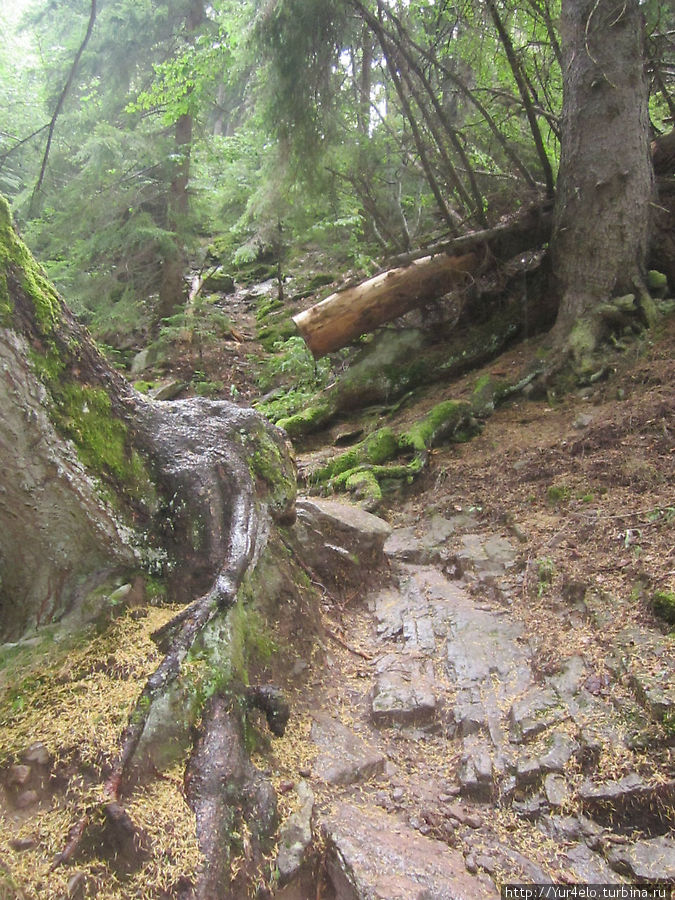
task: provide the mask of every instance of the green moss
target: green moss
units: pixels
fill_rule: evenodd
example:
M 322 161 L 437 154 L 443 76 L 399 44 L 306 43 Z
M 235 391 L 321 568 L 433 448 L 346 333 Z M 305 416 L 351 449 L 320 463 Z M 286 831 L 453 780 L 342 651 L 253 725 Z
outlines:
M 557 485 L 551 485 L 547 490 L 547 499 L 552 503 L 556 503 L 565 502 L 569 500 L 571 496 L 571 491 L 569 486 L 565 484 L 561 484 Z
M 382 491 L 379 483 L 372 470 L 364 469 L 350 474 L 345 483 L 346 489 L 360 500 L 364 501 L 369 507 L 373 508 L 382 500 Z
M 259 432 L 247 434 L 246 440 L 252 441 L 252 446 L 249 450 L 248 457 L 249 470 L 254 478 L 264 483 L 267 495 L 270 499 L 273 507 L 280 510 L 286 508 L 295 496 L 296 488 L 295 476 L 290 470 L 287 460 L 280 447 L 264 429 L 260 428 Z
M 284 429 L 290 438 L 297 438 L 317 430 L 328 421 L 333 413 L 331 404 L 327 401 L 320 401 L 320 402 L 301 411 L 287 418 L 281 419 L 277 422 L 278 426 Z
M 675 592 L 663 590 L 655 592 L 652 596 L 652 605 L 655 615 L 662 619 L 671 625 L 675 625 Z
M 466 424 L 470 413 L 470 408 L 466 403 L 449 400 L 438 404 L 421 420 L 413 425 L 409 430 L 400 436 L 399 445 L 402 449 L 423 452 L 431 447 L 441 438 L 449 436 L 458 431 L 461 426 Z
M 385 427 L 374 432 L 363 441 L 355 445 L 329 462 L 317 473 L 316 477 L 319 482 L 327 481 L 350 471 L 364 464 L 380 465 L 394 458 L 398 454 L 399 441 L 391 428 Z M 340 486 L 344 483 L 339 481 Z
M 18 237 L 13 227 L 10 208 L 6 200 L 0 196 L 0 320 L 7 325 L 13 309 L 6 276 L 11 268 L 20 281 L 23 291 L 33 304 L 36 322 L 44 335 L 48 335 L 60 319 L 61 303 L 55 290 L 38 266 L 27 247 Z
M 659 293 L 662 292 L 664 297 L 668 290 L 668 283 L 666 275 L 656 270 L 649 270 L 647 278 L 647 285 L 650 291 Z

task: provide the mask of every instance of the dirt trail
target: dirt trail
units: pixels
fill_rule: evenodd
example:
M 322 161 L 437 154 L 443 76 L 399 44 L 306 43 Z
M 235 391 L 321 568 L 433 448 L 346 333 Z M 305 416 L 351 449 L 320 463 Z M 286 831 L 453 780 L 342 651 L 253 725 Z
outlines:
M 424 478 L 380 514 L 394 526 L 384 545 L 384 562 L 376 572 L 362 570 L 352 583 L 331 571 L 330 559 L 318 557 L 316 578 L 324 583 L 325 653 L 297 662 L 293 719 L 287 735 L 274 749 L 279 782 L 292 809 L 298 784 L 314 793 L 313 833 L 326 845 L 324 898 L 493 897 L 504 882 L 614 883 L 675 880 L 673 721 L 675 706 L 675 657 L 667 626 L 652 612 L 655 592 L 674 588 L 673 419 L 671 333 L 640 364 L 630 361 L 606 385 L 556 404 L 519 402 L 494 414 L 476 442 L 437 451 Z M 369 529 L 359 519 L 351 539 L 324 535 L 324 544 L 358 555 Z M 523 349 L 499 360 L 491 369 L 513 366 Z M 277 896 L 300 897 L 295 886 Z

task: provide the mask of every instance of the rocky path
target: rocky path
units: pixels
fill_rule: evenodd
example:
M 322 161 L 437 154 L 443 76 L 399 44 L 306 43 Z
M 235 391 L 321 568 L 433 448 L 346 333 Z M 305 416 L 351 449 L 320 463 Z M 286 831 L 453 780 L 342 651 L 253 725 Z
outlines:
M 566 655 L 564 647 L 556 666 L 541 667 L 533 633 L 542 623 L 529 621 L 523 598 L 525 574 L 517 546 L 502 534 L 486 533 L 472 513 L 426 516 L 394 528 L 357 508 L 332 501 L 300 500 L 296 539 L 315 579 L 325 586 L 326 645 L 324 663 L 298 660 L 294 720 L 276 752 L 291 814 L 283 828 L 279 864 L 284 898 L 334 897 L 345 900 L 407 900 L 496 897 L 503 882 L 553 882 L 609 883 L 675 880 L 675 840 L 672 833 L 675 783 L 667 765 L 668 749 L 650 746 L 650 718 L 673 710 L 673 658 L 666 653 L 662 635 L 634 629 L 617 642 L 608 664 L 616 682 L 602 684 L 587 645 L 594 611 L 589 597 L 580 616 L 577 650 Z M 325 845 L 323 881 L 302 883 L 302 863 L 318 845 Z

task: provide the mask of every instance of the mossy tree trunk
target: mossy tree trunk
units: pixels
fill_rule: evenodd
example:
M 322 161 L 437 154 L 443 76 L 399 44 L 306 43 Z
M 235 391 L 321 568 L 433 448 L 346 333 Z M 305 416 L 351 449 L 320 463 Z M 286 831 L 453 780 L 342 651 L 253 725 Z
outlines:
M 62 621 L 62 628 L 75 628 L 84 617 L 93 618 L 119 577 L 142 584 L 144 575 L 162 566 L 172 598 L 185 606 L 166 627 L 162 637 L 164 657 L 139 696 L 121 740 L 118 761 L 105 769 L 104 812 L 109 824 L 133 835 L 134 825 L 120 804 L 132 776 L 138 777 L 141 742 L 151 717 L 160 721 L 163 702 L 179 684 L 184 659 L 209 626 L 216 635 L 229 633 L 222 623 L 234 607 L 244 574 L 261 557 L 275 522 L 287 522 L 294 517 L 295 473 L 283 434 L 251 410 L 200 398 L 172 403 L 151 402 L 139 395 L 102 357 L 92 340 L 73 318 L 13 230 L 8 205 L 0 198 L 0 377 L 2 472 L 0 476 L 0 640 L 20 638 L 40 625 Z M 204 745 L 220 745 L 214 729 L 227 728 L 230 744 L 244 741 L 235 717 L 243 715 L 241 704 L 233 704 L 231 715 L 204 719 L 201 732 Z M 87 811 L 64 838 L 64 848 L 54 865 L 66 864 L 76 855 L 94 817 Z M 185 708 L 177 718 L 190 745 L 198 711 Z M 228 850 L 220 844 L 212 848 L 216 857 Z M 227 657 L 226 645 L 213 653 Z M 209 859 L 197 880 L 211 869 Z M 236 751 L 245 758 L 243 743 Z
M 554 332 L 557 344 L 565 356 L 571 354 L 577 366 L 582 366 L 604 332 L 607 320 L 600 307 L 613 297 L 636 293 L 635 314 L 639 315 L 647 251 L 653 182 L 648 125 L 648 91 L 644 68 L 644 37 L 642 16 L 638 0 L 563 0 L 561 24 L 563 56 L 563 111 L 561 163 L 557 187 L 552 244 L 552 267 L 560 302 L 559 313 Z

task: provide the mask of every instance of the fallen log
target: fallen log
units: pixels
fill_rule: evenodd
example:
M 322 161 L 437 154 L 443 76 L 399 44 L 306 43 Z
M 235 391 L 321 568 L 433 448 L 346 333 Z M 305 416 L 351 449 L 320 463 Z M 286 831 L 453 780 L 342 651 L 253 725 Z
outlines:
M 550 205 L 533 207 L 514 222 L 466 235 L 436 248 L 422 258 L 406 259 L 404 265 L 382 272 L 363 282 L 332 294 L 328 298 L 293 317 L 293 321 L 314 357 L 318 358 L 340 348 L 361 335 L 465 284 L 471 275 L 477 273 L 488 250 L 490 257 L 507 259 L 520 252 L 538 246 L 548 239 L 551 224 Z

